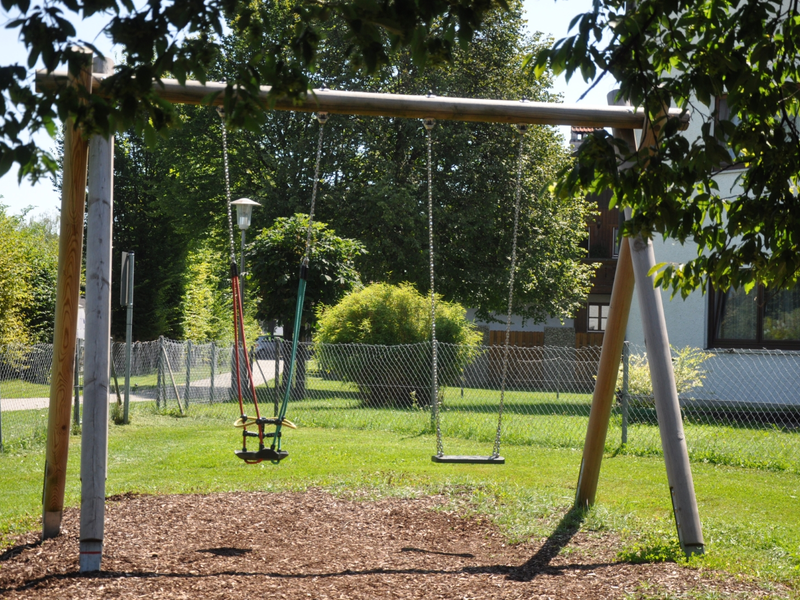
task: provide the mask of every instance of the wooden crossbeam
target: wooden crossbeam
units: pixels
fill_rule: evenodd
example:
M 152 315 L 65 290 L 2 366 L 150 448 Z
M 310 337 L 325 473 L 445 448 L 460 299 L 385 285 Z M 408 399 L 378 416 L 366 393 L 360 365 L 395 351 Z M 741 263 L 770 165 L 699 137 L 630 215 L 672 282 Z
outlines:
M 300 104 L 289 98 L 279 98 L 271 105 L 270 86 L 262 86 L 259 97 L 265 108 L 288 111 L 314 112 L 321 111 L 335 114 L 411 118 L 518 124 L 565 125 L 602 128 L 611 127 L 630 129 L 643 129 L 645 114 L 643 110 L 625 106 L 598 106 L 519 101 L 408 95 L 315 89 L 310 91 L 305 102 Z M 164 79 L 153 84 L 159 96 L 173 103 L 222 105 L 226 83 L 186 81 L 184 86 L 176 80 Z M 38 71 L 36 75 L 37 90 L 53 89 L 67 83 L 67 73 Z M 671 109 L 668 116 L 680 118 L 685 129 L 688 125 L 689 115 L 678 109 Z M 92 89 L 93 93 L 102 94 L 101 83 L 106 76 L 94 73 Z

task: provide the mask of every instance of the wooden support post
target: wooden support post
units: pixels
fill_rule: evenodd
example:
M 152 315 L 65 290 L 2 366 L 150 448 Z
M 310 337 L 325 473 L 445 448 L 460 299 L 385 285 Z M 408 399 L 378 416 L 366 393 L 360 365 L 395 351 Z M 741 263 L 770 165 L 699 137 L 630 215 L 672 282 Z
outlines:
M 88 142 L 75 127 L 74 119 L 70 118 L 65 123 L 62 191 L 53 355 L 43 493 L 43 539 L 55 537 L 60 533 L 63 511 L 70 430 L 70 418 L 80 285 L 87 169 Z M 75 84 L 91 91 L 91 54 L 87 53 L 85 66 Z
M 114 136 L 93 135 L 90 141 L 89 152 L 89 177 L 86 252 L 86 349 L 84 387 L 84 414 L 81 453 L 81 486 L 80 553 L 79 564 L 80 572 L 100 571 L 103 547 L 105 488 L 107 465 L 109 382 L 112 236 Z M 113 62 L 96 58 L 93 71 L 108 74 L 113 71 Z
M 625 336 L 634 288 L 634 278 L 630 250 L 627 243 L 621 244 L 613 285 L 606 330 L 603 337 L 603 343 L 586 436 L 575 501 L 576 506 L 587 507 L 594 504 L 610 417 L 613 404 L 616 381 L 625 340 Z
M 627 325 L 634 289 L 634 277 L 628 244 L 624 239 L 621 243 L 613 285 L 606 330 L 603 337 L 603 342 L 593 396 L 576 494 L 575 505 L 581 507 L 588 507 L 595 502 L 596 493 L 615 392 L 616 382 L 625 341 Z M 613 129 L 614 137 L 626 140 L 632 151 L 636 144 L 633 129 Z M 608 96 L 609 104 L 618 103 L 615 92 L 611 92 Z

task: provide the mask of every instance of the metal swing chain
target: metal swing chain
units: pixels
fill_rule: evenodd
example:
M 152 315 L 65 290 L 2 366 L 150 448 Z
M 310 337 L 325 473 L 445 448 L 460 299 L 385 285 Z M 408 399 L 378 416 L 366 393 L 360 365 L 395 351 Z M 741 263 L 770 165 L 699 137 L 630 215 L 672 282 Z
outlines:
M 223 151 L 224 170 L 226 191 L 227 209 L 228 226 L 231 254 L 231 261 L 235 262 L 236 258 L 235 254 L 234 231 L 233 226 L 230 183 L 228 150 L 227 141 L 227 128 L 224 121 L 224 111 L 218 108 L 217 110 L 221 120 Z
M 427 173 L 428 195 L 428 227 L 430 284 L 431 296 L 431 324 L 432 346 L 432 364 L 431 399 L 436 431 L 437 447 L 437 456 L 443 456 L 444 452 L 440 423 L 440 411 L 438 395 L 438 346 L 436 336 L 436 305 L 434 281 L 434 257 L 433 234 L 433 205 L 432 182 L 432 136 L 431 131 L 435 124 L 434 119 L 425 119 L 424 124 L 427 135 Z
M 217 108 L 217 112 L 221 120 L 221 126 L 223 149 L 223 158 L 225 182 L 226 194 L 226 203 L 230 246 L 231 252 L 230 256 L 231 264 L 236 263 L 232 213 L 228 150 L 227 139 L 227 128 L 224 119 L 225 116 L 223 108 Z M 237 379 L 238 394 L 240 409 L 240 413 L 244 416 L 244 408 L 242 402 L 242 397 L 239 360 L 239 333 L 240 329 L 237 321 L 241 321 L 241 316 L 238 311 L 238 302 L 236 296 L 236 289 L 233 290 L 234 326 L 234 343 L 237 349 L 235 356 Z
M 518 226 L 520 209 L 522 164 L 524 137 L 528 127 L 524 125 L 517 125 L 517 131 L 520 137 L 517 161 L 517 173 L 515 193 L 515 208 L 512 238 L 512 247 L 509 282 L 509 290 L 507 320 L 506 324 L 500 399 L 498 413 L 498 422 L 492 457 L 498 457 L 500 453 L 501 436 L 504 405 L 504 398 L 506 386 L 508 369 L 508 358 L 510 343 L 510 334 L 512 315 L 513 297 L 517 251 Z
M 315 166 L 315 171 L 312 192 L 312 197 L 309 212 L 309 219 L 303 263 L 304 267 L 308 267 L 310 258 L 312 231 L 313 222 L 315 210 L 315 206 L 318 190 L 320 168 L 322 147 L 323 143 L 324 127 L 329 117 L 328 113 L 321 112 L 317 114 L 317 119 L 320 124 Z
M 303 296 L 305 292 L 302 286 L 302 279 L 310 261 L 311 243 L 314 214 L 318 188 L 324 130 L 325 125 L 329 117 L 328 113 L 320 112 L 316 116 L 320 126 L 315 164 L 315 171 L 312 192 L 312 197 L 309 212 L 309 221 L 306 234 L 306 242 L 303 259 L 301 265 L 301 288 Z M 291 389 L 291 385 L 287 385 L 281 405 L 277 416 L 276 435 L 275 439 L 279 444 L 280 440 L 279 436 L 287 409 Z M 298 341 L 298 335 L 293 335 L 288 382 L 293 377 Z M 298 295 L 299 300 L 296 309 L 296 316 L 295 331 L 299 332 L 298 324 L 301 314 L 301 307 L 304 300 Z

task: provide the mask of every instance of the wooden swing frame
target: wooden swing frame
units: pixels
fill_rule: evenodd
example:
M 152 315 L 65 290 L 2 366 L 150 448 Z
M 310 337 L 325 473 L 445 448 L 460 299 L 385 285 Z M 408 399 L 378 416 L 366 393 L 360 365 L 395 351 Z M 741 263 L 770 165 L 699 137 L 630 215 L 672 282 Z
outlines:
M 85 203 L 88 203 L 86 265 L 86 354 L 81 466 L 82 480 L 80 547 L 80 571 L 87 572 L 100 570 L 103 542 L 108 410 L 112 215 L 114 135 L 83 137 L 70 118 L 65 124 L 65 132 L 54 343 L 43 498 L 43 540 L 60 534 L 63 510 L 69 438 Z M 652 242 L 638 237 L 621 244 L 576 493 L 576 506 L 586 507 L 594 503 L 635 280 L 645 333 L 664 457 L 680 544 L 686 554 L 703 553 L 704 543 L 678 401 L 660 292 L 654 287 L 650 269 L 655 266 Z M 657 123 L 650 123 L 645 112 L 626 106 L 593 106 L 320 90 L 312 90 L 302 105 L 287 99 L 269 99 L 269 87 L 262 87 L 259 97 L 266 109 L 372 116 L 521 124 L 613 127 L 615 136 L 626 139 L 631 147 L 637 147 L 634 130 L 641 130 L 639 147 L 653 147 L 658 135 Z M 163 80 L 152 85 L 159 96 L 173 103 L 221 105 L 226 84 Z M 36 72 L 37 90 L 66 85 L 81 86 L 93 93 L 100 92 L 101 82 L 113 72 L 112 61 L 96 58 L 90 70 L 91 54 L 87 53 L 86 67 L 77 79 L 65 73 Z M 679 117 L 686 129 L 690 116 L 672 108 L 662 116 Z M 86 202 L 87 169 L 91 176 Z

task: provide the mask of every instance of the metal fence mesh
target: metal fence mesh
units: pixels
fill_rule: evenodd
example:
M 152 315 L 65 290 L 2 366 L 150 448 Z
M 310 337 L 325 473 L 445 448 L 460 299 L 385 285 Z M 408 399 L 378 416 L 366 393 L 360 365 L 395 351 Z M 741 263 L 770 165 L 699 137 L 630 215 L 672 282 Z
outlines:
M 688 447 L 692 460 L 800 472 L 800 352 L 707 351 L 686 375 L 680 352 L 674 354 Z M 430 343 L 398 346 L 324 345 L 300 344 L 288 416 L 300 426 L 384 430 L 410 434 L 433 433 L 431 402 L 431 348 Z M 583 445 L 601 348 L 510 347 L 502 433 L 502 443 L 577 448 Z M 130 398 L 134 409 L 180 414 L 192 419 L 216 419 L 226 424 L 238 417 L 237 394 L 232 389 L 233 350 L 230 346 L 161 340 L 134 344 L 132 349 Z M 489 453 L 497 427 L 503 348 L 498 346 L 469 347 L 439 344 L 440 423 L 447 453 Z M 44 438 L 52 350 L 50 346 L 0 348 L 0 435 L 5 443 L 27 444 Z M 607 439 L 607 449 L 642 455 L 660 455 L 661 445 L 653 401 L 642 382 L 649 378 L 643 348 L 627 345 Z M 290 343 L 277 341 L 259 348 L 252 367 L 262 414 L 273 415 L 282 396 Z M 125 345 L 114 343 L 112 378 L 116 375 L 121 399 L 124 395 Z M 252 401 L 246 392 L 247 410 L 252 415 Z M 109 399 L 117 403 L 116 392 Z

